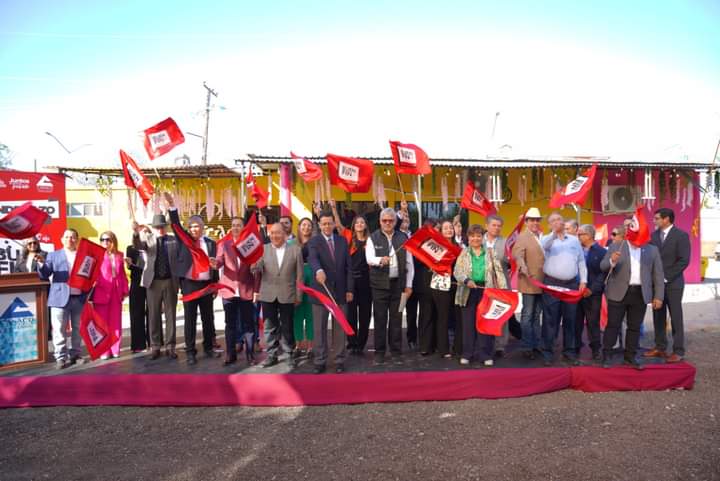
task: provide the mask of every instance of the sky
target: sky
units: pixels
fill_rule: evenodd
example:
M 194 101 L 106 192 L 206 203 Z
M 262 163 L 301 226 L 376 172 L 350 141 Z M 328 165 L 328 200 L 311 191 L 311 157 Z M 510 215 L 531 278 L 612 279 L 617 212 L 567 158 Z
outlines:
M 229 163 L 248 154 L 287 156 L 290 150 L 312 157 L 331 153 L 362 156 L 389 156 L 388 139 L 418 144 L 434 158 L 478 158 L 502 153 L 511 157 L 574 155 L 592 155 L 634 159 L 711 161 L 720 133 L 720 1 L 692 1 L 442 1 L 262 1 L 194 2 L 157 0 L 120 2 L 0 0 L 0 139 L 14 154 L 13 167 L 24 170 L 50 165 L 119 167 L 118 148 L 128 151 L 142 166 L 150 165 L 142 147 L 142 130 L 171 115 L 186 133 L 186 143 L 153 163 L 171 166 L 184 153 L 196 164 L 201 161 L 205 98 L 204 80 L 217 91 L 210 116 L 208 163 Z M 68 155 L 47 131 L 74 152 Z

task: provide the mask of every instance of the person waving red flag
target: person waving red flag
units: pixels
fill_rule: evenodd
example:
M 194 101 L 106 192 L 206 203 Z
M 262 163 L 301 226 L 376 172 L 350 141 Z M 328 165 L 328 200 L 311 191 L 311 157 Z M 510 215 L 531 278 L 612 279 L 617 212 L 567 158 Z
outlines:
M 553 195 L 549 203 L 550 208 L 555 209 L 567 204 L 573 204 L 582 205 L 585 201 L 588 194 L 591 190 L 597 167 L 595 163 L 582 174 L 577 177 L 566 186 Z
M 466 185 L 461 204 L 461 207 L 470 210 L 477 212 L 484 216 L 487 216 L 496 213 L 495 207 L 481 192 L 476 189 L 474 184 L 472 181 L 468 181 Z
M 648 243 L 650 239 L 650 230 L 644 214 L 642 205 L 637 207 L 636 211 L 633 216 L 632 221 L 628 227 L 626 232 L 625 239 L 633 245 L 633 246 L 640 247 Z
M 170 117 L 143 131 L 145 135 L 144 145 L 149 158 L 152 160 L 169 152 L 176 146 L 184 143 L 185 139 L 182 132 L 174 120 Z
M 142 171 L 138 167 L 135 161 L 127 153 L 122 150 L 119 150 L 123 173 L 126 186 L 135 189 L 140 196 L 145 206 L 146 206 L 154 193 L 154 188 Z
M 431 169 L 428 155 L 419 147 L 413 144 L 405 144 L 395 141 L 389 141 L 396 171 L 399 174 L 403 174 L 422 175 L 431 173 Z
M 84 238 L 79 241 L 79 243 L 74 263 L 68 281 L 68 285 L 78 289 L 83 292 L 88 292 L 94 285 L 97 278 L 100 273 L 101 266 L 107 249 Z
M 255 214 L 253 213 L 247 223 L 238 236 L 238 240 L 235 245 L 238 255 L 243 262 L 251 265 L 257 262 L 264 255 L 264 245 L 259 230 Z
M 336 185 L 347 192 L 352 193 L 364 193 L 369 191 L 372 184 L 374 169 L 374 165 L 371 160 L 346 157 L 331 154 L 327 154 L 328 170 L 331 184 Z
M 322 168 L 303 157 L 297 155 L 292 152 L 290 152 L 291 157 L 295 166 L 297 172 L 304 181 L 308 182 L 320 180 L 323 176 Z

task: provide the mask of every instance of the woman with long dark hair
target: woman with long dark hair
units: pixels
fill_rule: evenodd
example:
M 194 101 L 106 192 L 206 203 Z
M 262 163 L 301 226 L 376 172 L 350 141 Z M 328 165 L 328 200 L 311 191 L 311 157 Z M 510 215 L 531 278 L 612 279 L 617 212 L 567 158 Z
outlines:
M 24 243 L 23 248 L 20 256 L 17 260 L 14 267 L 14 272 L 20 272 L 24 273 L 33 272 L 37 272 L 37 258 L 42 257 L 43 259 L 47 257 L 47 253 L 41 250 L 39 240 L 35 237 L 27 239 Z
M 349 228 L 345 228 L 339 215 L 335 201 L 331 199 L 330 204 L 335 220 L 337 230 L 348 242 L 351 260 L 351 268 L 354 281 L 353 299 L 348 305 L 348 320 L 356 334 L 348 337 L 348 347 L 352 355 L 362 355 L 368 340 L 372 300 L 369 276 L 369 267 L 366 260 L 365 251 L 365 245 L 369 237 L 370 233 L 366 218 L 361 215 L 355 216 Z

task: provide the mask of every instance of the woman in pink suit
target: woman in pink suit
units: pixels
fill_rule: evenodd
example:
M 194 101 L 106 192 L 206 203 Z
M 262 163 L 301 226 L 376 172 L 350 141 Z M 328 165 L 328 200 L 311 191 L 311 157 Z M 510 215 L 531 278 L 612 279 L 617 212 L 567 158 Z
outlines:
M 111 346 L 110 350 L 102 355 L 101 360 L 119 356 L 122 333 L 122 302 L 129 292 L 128 280 L 125 272 L 123 255 L 117 249 L 117 239 L 114 233 L 110 231 L 101 233 L 100 240 L 101 245 L 107 249 L 93 293 L 92 300 L 96 311 L 107 323 L 110 330 L 116 334 L 118 341 Z

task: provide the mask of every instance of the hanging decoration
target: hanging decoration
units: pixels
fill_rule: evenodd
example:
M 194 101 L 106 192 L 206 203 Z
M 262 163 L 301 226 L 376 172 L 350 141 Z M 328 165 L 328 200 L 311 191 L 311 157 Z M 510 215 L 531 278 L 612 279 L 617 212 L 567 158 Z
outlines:
M 676 171 L 673 184 L 674 185 L 673 189 L 673 193 L 672 197 L 674 198 L 674 202 L 676 205 L 679 204 L 680 200 L 681 187 L 682 185 L 681 176 Z
M 207 221 L 210 222 L 214 217 L 214 200 L 212 196 L 212 190 L 209 185 L 206 185 L 206 189 L 205 208 Z
M 687 189 L 686 203 L 686 207 L 691 208 L 692 210 L 692 206 L 694 195 L 694 190 L 692 185 L 689 185 Z
M 455 177 L 455 189 L 454 193 L 455 201 L 459 201 L 459 200 L 462 195 L 462 185 L 461 174 L 456 172 Z
M 504 201 L 502 194 L 502 179 L 500 171 L 496 170 L 493 170 L 487 179 L 486 186 L 486 192 L 489 201 L 495 204 L 496 208 Z
M 652 173 L 651 169 L 646 168 L 644 172 L 644 181 L 643 194 L 641 199 L 647 203 L 655 199 L 655 191 Z
M 601 182 L 601 190 L 600 195 L 601 205 L 603 209 L 607 206 L 609 206 L 609 186 L 608 181 L 607 170 L 603 170 L 603 176 Z
M 378 181 L 377 185 L 378 193 L 378 198 L 381 207 L 387 205 L 387 201 L 383 178 L 382 176 L 378 176 Z
M 447 212 L 448 208 L 448 193 L 447 176 L 445 175 L 441 177 L 441 187 L 440 185 L 442 204 L 442 210 L 443 214 Z

